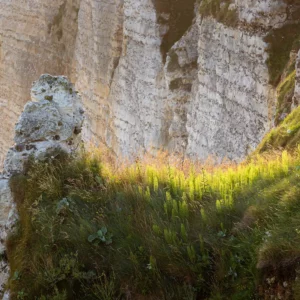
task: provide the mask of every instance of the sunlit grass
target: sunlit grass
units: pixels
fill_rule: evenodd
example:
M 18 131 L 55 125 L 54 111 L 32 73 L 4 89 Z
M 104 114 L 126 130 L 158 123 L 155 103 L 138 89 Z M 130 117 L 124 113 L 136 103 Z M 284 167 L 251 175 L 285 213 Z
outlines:
M 25 176 L 15 176 L 11 182 L 20 217 L 20 223 L 17 231 L 8 241 L 8 257 L 11 263 L 12 273 L 9 283 L 13 299 L 78 299 L 137 299 L 251 299 L 256 296 L 265 276 L 273 276 L 279 268 L 293 269 L 290 280 L 296 272 L 294 262 L 300 260 L 300 217 L 299 154 L 296 150 L 291 154 L 285 152 L 253 157 L 240 165 L 229 162 L 216 166 L 212 160 L 205 163 L 194 162 L 164 153 L 158 153 L 156 157 L 146 156 L 133 162 L 115 160 L 107 153 L 95 149 L 88 153 L 83 152 L 75 158 L 62 157 L 46 163 L 33 163 Z

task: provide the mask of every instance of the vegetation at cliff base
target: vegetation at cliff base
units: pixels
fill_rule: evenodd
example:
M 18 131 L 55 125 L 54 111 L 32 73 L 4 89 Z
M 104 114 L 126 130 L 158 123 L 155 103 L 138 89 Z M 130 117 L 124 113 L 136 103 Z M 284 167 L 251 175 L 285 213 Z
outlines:
M 296 70 L 292 70 L 290 74 L 287 74 L 287 75 L 278 86 L 277 89 L 277 108 L 276 113 L 275 124 L 280 124 L 280 123 L 291 111 L 295 87 L 295 84 Z
M 178 161 L 165 155 L 157 159 L 147 159 L 130 164 L 108 162 L 106 156 L 98 152 L 84 153 L 72 158 L 63 155 L 43 163 L 32 162 L 24 175 L 16 175 L 10 180 L 20 218 L 14 234 L 10 236 L 7 243 L 11 274 L 7 288 L 11 291 L 12 299 L 167 299 L 258 299 L 261 294 L 272 293 L 287 283 L 289 287 L 279 290 L 282 295 L 300 292 L 300 283 L 296 280 L 300 255 L 300 154 L 296 149 L 293 154 L 283 153 L 279 155 L 258 156 L 241 165 L 227 164 L 217 167 Z
M 288 115 L 280 125 L 272 129 L 265 137 L 261 143 L 258 147 L 256 152 L 260 152 L 260 153 L 271 150 L 278 150 L 287 149 L 292 150 L 298 147 L 299 142 L 300 138 L 300 107 L 295 108 L 290 115 Z

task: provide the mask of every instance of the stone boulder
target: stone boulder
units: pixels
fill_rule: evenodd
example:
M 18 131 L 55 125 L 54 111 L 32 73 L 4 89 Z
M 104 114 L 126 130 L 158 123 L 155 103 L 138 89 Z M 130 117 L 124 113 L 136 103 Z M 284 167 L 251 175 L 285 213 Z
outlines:
M 27 103 L 15 128 L 15 144 L 8 152 L 4 165 L 4 173 L 8 175 L 22 171 L 24 160 L 33 155 L 35 159 L 42 160 L 48 156 L 53 156 L 61 150 L 65 151 L 69 153 L 77 149 L 81 141 L 80 133 L 84 119 L 84 111 L 81 104 L 81 97 L 74 89 L 73 85 L 68 82 L 67 78 L 62 76 L 56 77 L 49 75 L 42 75 L 39 80 L 34 83 L 31 92 L 32 101 Z

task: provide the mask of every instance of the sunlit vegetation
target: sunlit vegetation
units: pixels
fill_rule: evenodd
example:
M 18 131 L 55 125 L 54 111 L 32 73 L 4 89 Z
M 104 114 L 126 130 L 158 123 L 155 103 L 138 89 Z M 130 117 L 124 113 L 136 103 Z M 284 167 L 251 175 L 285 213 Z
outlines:
M 295 81 L 296 73 L 295 68 L 291 73 L 286 76 L 279 85 L 277 89 L 277 106 L 275 123 L 278 124 L 291 112 L 291 110 L 293 99 L 295 87 Z
M 300 137 L 300 107 L 295 108 L 290 115 L 288 115 L 280 125 L 272 129 L 265 137 L 259 146 L 256 151 L 261 153 L 270 150 L 278 150 L 287 149 L 291 150 L 297 147 L 299 143 Z
M 95 151 L 70 158 L 63 155 L 46 163 L 32 163 L 25 175 L 12 177 L 11 184 L 20 217 L 19 223 L 14 234 L 10 236 L 8 243 L 8 256 L 11 266 L 11 275 L 8 285 L 14 299 L 181 299 L 255 299 L 265 287 L 265 278 L 274 277 L 293 282 L 294 286 L 289 288 L 296 292 L 300 289 L 294 282 L 297 266 L 295 262 L 300 259 L 300 157 L 296 149 L 293 155 L 284 152 L 280 155 L 258 156 L 246 163 L 238 165 L 228 163 L 218 167 L 171 160 L 167 155 L 160 159 L 142 160 L 131 164 L 109 163 L 103 160 L 104 156 Z

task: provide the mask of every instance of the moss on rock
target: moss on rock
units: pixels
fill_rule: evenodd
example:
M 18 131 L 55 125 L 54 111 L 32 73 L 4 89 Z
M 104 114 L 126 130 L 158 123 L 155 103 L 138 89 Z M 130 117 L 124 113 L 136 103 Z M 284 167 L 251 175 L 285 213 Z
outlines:
M 275 124 L 278 125 L 284 118 L 287 115 L 291 112 L 292 101 L 294 93 L 295 85 L 295 81 L 296 71 L 294 70 L 280 83 L 277 89 L 277 109 L 276 113 Z
M 236 27 L 238 24 L 239 19 L 237 11 L 235 8 L 230 8 L 230 6 L 234 2 L 230 0 L 203 0 L 200 5 L 199 9 L 202 16 L 203 17 L 211 16 L 217 20 L 219 22 L 229 27 Z
M 267 51 L 269 55 L 269 57 L 266 62 L 269 70 L 270 84 L 276 87 L 279 83 L 282 75 L 286 66 L 289 61 L 291 50 L 298 51 L 300 47 L 300 23 L 296 24 L 288 24 L 280 28 L 272 29 L 266 36 L 264 40 L 268 45 Z
M 156 10 L 157 14 L 157 20 L 159 24 L 168 26 L 168 31 L 164 34 L 161 45 L 161 51 L 165 61 L 167 54 L 171 48 L 185 33 L 192 24 L 194 17 L 194 9 L 196 0 L 152 0 Z

